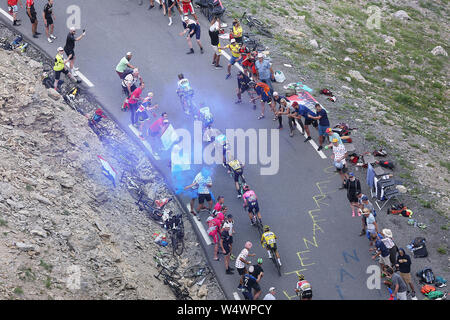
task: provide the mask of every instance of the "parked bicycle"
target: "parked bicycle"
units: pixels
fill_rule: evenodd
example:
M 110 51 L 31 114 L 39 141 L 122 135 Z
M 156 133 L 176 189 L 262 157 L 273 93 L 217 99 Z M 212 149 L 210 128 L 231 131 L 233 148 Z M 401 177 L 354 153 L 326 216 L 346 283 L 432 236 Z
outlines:
M 184 271 L 183 276 L 184 278 L 188 278 L 193 280 L 189 286 L 190 287 L 191 287 L 195 284 L 201 286 L 209 275 L 212 274 L 212 273 L 209 267 L 205 265 L 199 264 L 195 265 L 188 268 Z M 201 279 L 197 281 L 200 277 Z
M 189 293 L 188 289 L 181 284 L 173 275 L 173 272 L 169 272 L 166 268 L 162 268 L 158 274 L 153 276 L 157 279 L 161 281 L 160 277 L 162 277 L 163 283 L 168 286 L 174 294 L 177 300 L 193 300 Z
M 241 22 L 242 21 L 250 28 L 254 28 L 261 34 L 268 37 L 272 38 L 273 36 L 270 30 L 271 26 L 259 20 L 246 12 L 245 11 L 241 18 Z
M 164 222 L 164 226 L 168 231 L 169 236 L 170 236 L 173 253 L 179 256 L 183 253 L 184 249 L 184 226 L 182 217 L 182 213 L 177 213 L 179 214 L 172 215 Z
M 164 214 L 170 215 L 171 211 L 164 210 L 165 205 L 171 201 L 172 201 L 172 198 L 165 198 L 161 200 L 153 200 L 148 197 L 145 193 L 141 193 L 138 199 L 137 203 L 140 211 L 145 211 L 147 217 L 155 221 L 161 225 L 164 225 L 165 222 L 163 220 Z

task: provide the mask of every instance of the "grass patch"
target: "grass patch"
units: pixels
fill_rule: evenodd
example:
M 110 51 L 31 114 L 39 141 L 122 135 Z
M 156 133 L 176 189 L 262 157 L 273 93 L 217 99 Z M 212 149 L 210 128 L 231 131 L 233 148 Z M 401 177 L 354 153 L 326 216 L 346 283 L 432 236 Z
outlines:
M 20 287 L 16 287 L 13 292 L 15 293 L 13 294 L 19 295 L 23 295 L 24 292 L 22 288 Z
M 442 167 L 446 168 L 449 173 L 450 171 L 450 162 L 446 161 L 439 160 L 441 161 L 439 162 Z
M 0 219 L 0 226 L 7 226 L 8 222 L 6 220 L 2 219 Z
M 46 279 L 44 282 L 46 288 L 49 289 L 51 288 L 51 279 L 48 275 Z
M 26 186 L 26 190 L 30 192 L 34 190 L 32 186 L 27 184 Z
M 372 141 L 371 142 L 376 140 L 377 139 L 375 135 L 372 133 L 368 133 L 365 135 L 365 139 L 368 141 Z
M 33 281 L 37 278 L 36 277 L 34 273 L 31 268 L 24 268 L 22 269 L 21 270 L 21 275 L 18 277 L 22 280 L 27 281 Z
M 426 200 L 418 199 L 420 204 L 425 208 L 429 208 L 428 209 L 432 208 L 432 204 L 431 202 Z
M 437 252 L 442 255 L 446 255 L 447 254 L 447 250 L 444 246 L 440 246 L 442 247 L 437 248 Z
M 49 272 L 51 272 L 53 267 L 51 264 L 48 264 L 41 259 L 40 262 L 40 266 L 42 267 Z

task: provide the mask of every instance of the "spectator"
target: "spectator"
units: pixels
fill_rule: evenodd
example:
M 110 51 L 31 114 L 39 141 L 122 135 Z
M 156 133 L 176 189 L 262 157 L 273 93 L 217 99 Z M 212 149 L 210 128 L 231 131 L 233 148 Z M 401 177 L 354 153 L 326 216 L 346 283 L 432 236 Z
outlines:
M 219 47 L 220 43 L 219 34 L 220 26 L 220 22 L 219 18 L 215 17 L 214 17 L 211 22 L 209 33 L 211 44 L 214 53 L 213 58 L 212 65 L 214 65 L 216 69 L 219 69 L 223 67 L 220 64 L 220 51 Z
M 242 249 L 237 258 L 235 264 L 235 266 L 238 272 L 241 277 L 240 280 L 240 284 L 238 288 L 242 288 L 244 274 L 246 273 L 246 266 L 251 264 L 251 261 L 250 261 L 246 259 L 250 256 L 255 256 L 255 254 L 250 254 L 249 251 L 252 247 L 252 243 L 248 240 L 245 244 L 244 249 Z
M 138 123 L 137 110 L 138 109 L 141 98 L 142 91 L 145 87 L 145 86 L 144 82 L 141 82 L 139 87 L 134 90 L 131 94 L 129 98 L 129 104 L 131 119 L 131 123 L 134 127 L 138 127 Z
M 376 254 L 372 256 L 373 260 L 377 258 L 379 255 L 380 259 L 380 263 L 382 268 L 385 266 L 391 267 L 390 258 L 389 260 L 390 254 L 389 250 L 386 246 L 380 237 L 377 236 L 375 241 L 376 253 Z M 372 233 L 371 240 L 374 240 L 373 234 Z
M 53 4 L 53 0 L 48 0 L 47 4 L 44 7 L 43 13 L 43 17 L 47 38 L 48 42 L 51 43 L 56 39 L 56 35 L 55 37 L 53 33 L 54 31 L 54 23 Z
M 261 103 L 261 114 L 258 118 L 258 120 L 262 119 L 266 116 L 264 114 L 265 108 L 265 103 L 271 103 L 271 93 L 270 88 L 266 83 L 262 82 L 258 82 L 255 86 L 255 91 L 259 98 Z
M 188 43 L 188 45 L 190 49 L 187 53 L 188 54 L 192 54 L 195 52 L 194 51 L 191 39 L 195 34 L 197 43 L 200 48 L 202 55 L 204 51 L 201 43 L 200 40 L 201 31 L 199 23 L 197 23 L 193 20 L 189 19 L 189 17 L 188 16 L 184 16 L 183 23 L 184 31 L 180 33 L 180 36 L 185 36 L 183 35 L 187 34 L 186 39 Z
M 370 245 L 371 247 L 373 244 L 373 240 L 370 238 L 371 234 L 375 234 L 375 236 L 378 232 L 378 226 L 372 213 L 366 208 L 363 211 L 363 219 L 362 217 L 363 224 L 363 228 L 362 232 L 364 232 L 369 240 L 371 240 Z
M 327 136 L 328 134 L 329 145 L 326 146 L 325 149 L 332 148 L 333 145 L 332 142 L 333 139 L 337 139 L 339 143 L 339 144 L 343 144 L 342 140 L 339 135 L 338 133 L 334 132 L 333 131 L 331 128 L 327 128 L 326 130 Z
M 264 274 L 264 271 L 262 267 L 263 259 L 258 257 L 257 264 L 253 265 L 253 272 L 250 271 L 250 268 L 249 270 L 250 274 L 256 279 L 256 283 L 254 286 L 255 293 L 254 296 L 254 300 L 257 300 L 262 292 L 259 284 Z
M 215 215 L 220 221 L 222 227 L 222 225 L 225 220 L 225 216 L 227 215 L 228 207 L 224 205 L 223 205 L 220 211 L 216 212 Z M 213 211 L 212 211 L 213 213 L 215 212 Z
M 181 1 L 182 9 L 183 14 L 186 16 L 190 14 L 192 14 L 197 24 L 199 23 L 198 18 L 194 10 L 191 0 L 179 0 Z
M 318 120 L 319 122 L 318 128 L 319 134 L 319 146 L 317 150 L 319 151 L 323 149 L 323 146 L 322 146 L 324 139 L 325 136 L 328 136 L 327 132 L 326 134 L 326 129 L 330 127 L 330 123 L 328 119 L 327 112 L 322 108 L 320 104 L 317 103 L 315 106 L 316 110 L 316 116 L 309 115 L 309 117 L 313 119 L 314 120 Z
M 389 229 L 383 229 L 381 233 L 383 237 L 382 241 L 390 252 L 390 257 L 389 257 L 391 265 L 392 266 L 396 265 L 397 260 L 397 256 L 398 248 L 395 244 L 392 238 L 393 236 L 392 231 Z
M 232 237 L 230 234 L 230 226 L 229 224 L 225 224 L 223 228 L 223 230 L 221 234 L 221 239 L 220 244 L 224 257 L 224 261 L 226 272 L 226 274 L 233 274 L 233 272 L 234 268 L 231 268 L 229 264 L 230 263 L 231 245 L 232 241 Z
M 221 221 L 217 216 L 216 218 L 212 212 L 211 212 L 209 217 L 208 217 L 206 221 L 208 226 L 207 233 L 212 237 L 214 246 L 214 258 L 212 258 L 216 261 L 219 261 L 218 253 L 219 243 L 221 240 L 221 235 L 220 231 Z M 220 243 L 222 250 L 224 250 L 223 245 L 224 244 Z
M 359 179 L 357 179 L 352 172 L 349 173 L 349 178 L 345 183 L 345 187 L 347 190 L 347 197 L 349 201 L 351 209 L 352 209 L 352 217 L 355 217 L 355 208 L 358 212 L 358 216 L 360 216 L 360 214 L 358 204 L 358 199 L 356 195 L 356 194 L 361 192 L 361 185 Z
M 281 109 L 283 113 L 286 106 L 287 105 L 281 105 L 281 101 L 285 100 L 286 103 L 286 98 L 285 96 L 281 96 L 277 93 L 279 92 L 273 92 L 272 97 L 271 106 L 270 104 L 271 109 L 274 114 L 274 116 L 273 121 L 274 121 L 278 120 L 279 124 L 278 129 L 283 129 L 281 113 L 279 116 L 278 114 L 280 111 Z M 279 105 L 278 110 L 276 110 L 276 106 L 277 104 Z
M 265 83 L 269 86 L 271 94 L 273 91 L 272 80 L 274 80 L 274 74 L 273 70 L 269 61 L 265 59 L 263 53 L 258 53 L 257 58 L 259 59 L 255 62 L 255 66 L 257 73 L 257 78 L 258 80 Z
M 299 113 L 299 105 L 297 101 L 295 101 L 288 105 L 289 112 L 288 115 L 288 122 L 290 129 L 290 137 L 294 136 L 294 132 L 296 127 L 296 123 L 298 123 L 302 129 L 302 134 L 304 133 L 305 129 L 302 122 L 301 121 L 301 116 Z
M 153 122 L 151 118 L 146 119 L 141 125 L 140 128 L 141 135 L 140 136 L 141 139 L 146 139 L 150 136 L 153 140 L 152 142 L 153 154 L 157 155 L 163 149 L 162 143 L 160 137 L 162 136 L 169 125 L 168 114 L 165 112 L 163 112 L 160 118 Z
M 140 76 L 138 68 L 134 68 L 132 73 L 126 75 L 122 82 L 122 87 L 125 94 L 129 97 L 130 97 L 132 92 L 137 88 L 137 85 L 136 87 L 138 80 L 141 84 L 143 81 L 141 76 Z
M 253 296 L 252 292 L 252 288 L 253 290 L 257 284 L 256 279 L 255 277 L 251 275 L 251 272 L 253 272 L 253 266 L 250 266 L 248 272 L 246 269 L 243 279 L 242 292 L 244 296 L 245 300 L 256 300 Z
M 235 232 L 234 227 L 234 223 L 233 218 L 231 214 L 227 214 L 226 219 L 223 224 L 223 228 L 225 228 L 225 226 L 227 226 L 229 227 L 230 243 L 229 242 L 230 250 L 230 259 L 234 259 L 235 258 L 233 254 L 232 253 L 233 235 Z
M 204 203 L 205 199 L 209 205 L 209 212 L 212 208 L 212 197 L 210 191 L 211 186 L 212 188 L 212 182 L 210 170 L 204 167 L 197 175 L 191 185 L 185 187 L 185 191 L 186 190 L 195 186 L 197 187 L 198 198 L 199 204 L 197 211 L 199 213 L 201 209 L 205 209 Z M 193 202 L 191 198 L 191 212 L 194 216 L 198 215 L 193 211 Z M 196 219 L 200 219 L 198 216 Z
M 242 40 L 243 35 L 243 31 L 241 26 L 238 20 L 236 19 L 234 19 L 233 23 L 232 32 L 232 36 L 235 40 L 236 38 L 236 42 L 241 45 L 243 44 L 243 38 Z
M 346 164 L 346 160 L 347 153 L 344 145 L 343 144 L 339 144 L 337 139 L 333 139 L 332 141 L 333 145 L 333 153 L 331 157 L 333 159 L 335 168 L 339 173 L 342 181 L 342 185 L 339 189 L 344 189 L 345 187 L 345 183 L 348 178 Z
M 150 117 L 150 113 L 152 113 L 153 117 L 156 118 L 156 115 L 154 110 L 158 108 L 158 105 L 156 104 L 152 106 L 152 102 L 153 94 L 152 92 L 149 92 L 147 96 L 147 97 L 144 98 L 140 104 L 139 108 L 137 109 L 137 113 L 139 121 L 144 121 Z
M 37 31 L 38 22 L 35 9 L 34 6 L 34 0 L 26 0 L 26 4 L 27 14 L 29 18 L 32 25 L 32 34 L 33 38 L 38 38 L 38 34 L 39 35 L 41 34 L 38 32 Z
M 251 81 L 249 77 L 244 73 L 239 71 L 237 79 L 238 84 L 237 93 L 238 100 L 234 104 L 238 104 L 242 103 L 242 93 L 247 92 L 250 98 L 250 102 L 253 103 L 253 109 L 256 109 L 256 105 L 255 102 L 256 98 L 253 97 L 253 90 L 250 83 Z
M 75 38 L 76 29 L 73 27 L 71 27 L 68 35 L 66 39 L 66 43 L 64 47 L 64 50 L 70 62 L 70 72 L 74 75 L 73 71 L 78 69 L 74 68 L 75 54 L 74 50 L 76 41 L 80 41 L 86 34 L 85 29 L 79 37 Z
M 374 216 L 375 218 L 376 214 L 373 204 L 371 203 L 366 195 L 362 195 L 362 193 L 359 200 L 358 198 L 358 205 L 362 210 L 365 208 L 369 209 L 369 210 Z
M 18 6 L 17 4 L 19 3 L 21 8 L 23 9 L 23 5 L 21 1 L 22 0 L 8 0 L 7 2 L 8 6 L 8 10 L 10 14 L 13 18 L 13 26 L 19 26 L 22 24 L 18 23 L 21 20 L 17 19 Z
M 119 78 L 123 80 L 126 69 L 129 68 L 133 70 L 137 68 L 130 63 L 131 57 L 132 59 L 132 54 L 131 52 L 127 52 L 125 57 L 124 57 L 121 59 L 116 67 L 116 71 L 119 76 Z
M 303 135 L 306 131 L 307 137 L 304 141 L 305 142 L 311 140 L 310 130 L 309 129 L 309 125 L 313 123 L 313 120 L 308 116 L 310 115 L 314 116 L 316 114 L 310 110 L 307 106 L 303 105 L 299 105 L 299 109 L 298 114 L 304 117 L 305 121 L 303 128 L 304 128 L 304 132 L 302 133 Z
M 399 248 L 398 253 L 396 264 L 396 266 L 399 270 L 399 274 L 406 284 L 410 286 L 411 290 L 411 296 L 413 300 L 417 300 L 415 293 L 415 289 L 411 279 L 411 261 L 410 256 L 406 254 L 405 250 L 403 248 Z
M 237 40 L 233 38 L 232 40 L 231 38 L 230 44 L 227 45 L 223 48 L 229 48 L 231 52 L 231 56 L 229 61 L 227 69 L 228 73 L 227 72 L 226 79 L 228 79 L 231 75 L 231 66 L 235 64 L 237 62 L 239 63 L 242 59 L 241 60 L 240 45 L 235 41 Z
M 387 278 L 391 280 L 392 282 L 392 286 L 393 290 L 392 295 L 398 299 L 396 300 L 407 300 L 407 286 L 405 282 L 402 277 L 391 268 L 389 267 L 390 268 L 386 268 Z
M 214 207 L 213 210 L 214 213 L 221 212 L 223 208 L 224 204 L 224 196 L 218 196 L 217 201 L 217 202 Z
M 74 81 L 75 81 L 80 84 L 81 80 L 76 80 L 68 71 L 66 65 L 67 60 L 64 60 L 64 50 L 61 46 L 60 48 L 59 46 L 57 55 L 55 57 L 55 63 L 53 68 L 54 70 L 54 79 L 55 77 L 54 85 L 54 89 L 58 91 L 58 84 L 60 80 L 60 76 L 62 72 L 63 73 Z
M 257 73 L 256 69 L 255 64 L 257 54 L 256 50 L 252 52 L 246 53 L 242 55 L 243 58 L 241 64 L 244 69 L 244 71 L 248 77 L 253 77 L 253 79 L 256 79 L 256 75 Z
M 172 18 L 171 16 L 173 7 L 175 6 L 177 9 L 181 17 L 183 16 L 182 12 L 179 5 L 178 0 L 167 0 L 167 9 L 169 21 L 169 24 L 167 25 L 171 26 L 173 22 L 172 23 Z
M 267 293 L 263 299 L 264 300 L 276 300 L 275 296 L 276 292 L 274 287 L 270 287 L 272 288 L 269 288 L 269 292 Z

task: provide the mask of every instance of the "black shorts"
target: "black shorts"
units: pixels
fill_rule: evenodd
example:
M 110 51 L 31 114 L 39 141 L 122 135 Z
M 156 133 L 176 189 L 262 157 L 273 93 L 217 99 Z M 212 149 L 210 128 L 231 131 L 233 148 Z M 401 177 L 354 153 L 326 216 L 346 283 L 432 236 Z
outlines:
M 236 171 L 233 170 L 234 174 L 234 181 L 237 182 L 239 181 L 239 176 L 242 176 L 243 172 L 242 169 L 240 169 Z
M 309 299 L 312 298 L 312 290 L 307 290 L 301 293 L 301 298 L 305 298 Z
M 313 121 L 314 120 L 308 117 L 305 117 L 305 125 L 311 125 Z
M 357 203 L 358 201 L 358 199 L 355 194 L 347 194 L 347 199 L 348 197 L 349 202 L 353 203 Z
M 223 247 L 226 252 L 224 255 L 226 255 L 230 254 L 231 250 L 230 252 L 230 248 L 229 244 L 225 244 L 224 242 Z
M 48 27 L 54 23 L 52 17 L 46 17 L 46 21 L 47 21 L 46 27 Z
M 348 170 L 345 164 L 343 167 L 344 168 L 338 169 L 340 168 L 336 168 L 336 171 L 339 172 L 346 173 Z
M 254 286 L 253 284 L 253 289 L 257 292 L 261 291 L 261 287 L 260 287 L 259 283 L 255 282 Z
M 68 57 L 72 54 L 72 57 L 68 60 L 72 60 L 76 57 L 75 56 L 74 50 L 69 51 L 65 49 L 64 50 L 65 52 Z
M 27 10 L 27 14 L 29 17 L 30 19 L 30 21 L 33 25 L 36 21 L 36 12 L 34 8 L 34 4 L 32 7 L 31 5 L 30 11 L 30 15 L 29 15 L 28 15 L 28 11 Z
M 245 267 L 243 268 L 237 268 L 238 274 L 242 276 L 243 275 L 245 274 Z
M 253 210 L 254 207 L 256 213 L 260 212 L 259 211 L 259 206 L 257 201 L 253 203 L 249 203 L 248 206 L 248 211 L 250 214 Z
M 246 86 L 242 86 L 239 88 L 241 93 L 243 93 L 249 90 L 250 88 L 247 84 Z
M 64 68 L 65 69 L 63 69 L 60 71 L 54 71 L 54 74 L 55 80 L 59 80 L 60 78 L 61 72 L 65 74 L 66 75 L 68 74 L 68 70 Z
M 271 248 L 272 249 L 275 251 L 277 250 L 277 245 L 278 244 L 274 243 L 270 245 L 268 243 L 267 248 L 267 249 Z
M 198 200 L 199 204 L 203 204 L 205 200 L 208 202 L 212 201 L 211 194 L 198 194 Z

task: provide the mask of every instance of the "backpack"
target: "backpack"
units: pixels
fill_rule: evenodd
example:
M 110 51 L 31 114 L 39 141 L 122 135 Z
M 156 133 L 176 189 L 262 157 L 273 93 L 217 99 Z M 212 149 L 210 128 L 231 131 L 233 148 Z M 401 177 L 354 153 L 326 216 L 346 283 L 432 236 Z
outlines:
M 341 137 L 343 136 L 347 136 L 351 134 L 351 132 L 349 126 L 345 123 L 341 123 L 337 125 L 333 128 L 341 129 L 339 130 L 333 131 L 338 133 Z
M 391 161 L 379 161 L 379 163 L 378 164 L 383 167 L 391 169 L 394 169 L 395 166 L 394 165 Z
M 434 299 L 438 299 L 444 297 L 444 293 L 441 291 L 435 290 L 425 294 L 427 297 L 428 298 L 434 300 Z
M 418 274 L 415 274 L 419 277 L 419 281 L 428 284 L 433 284 L 435 280 L 435 277 L 433 272 L 432 269 L 427 267 L 427 268 L 424 269 L 416 273 Z
M 321 90 L 320 93 L 328 96 L 333 96 L 333 93 L 329 90 L 325 88 Z
M 426 295 L 427 295 L 432 292 L 436 290 L 433 286 L 427 284 L 427 285 L 422 286 L 421 291 L 421 293 L 425 294 Z
M 133 73 L 133 70 L 129 68 L 126 68 L 122 75 L 122 77 L 124 80 L 126 76 Z
M 416 237 L 412 243 L 413 247 L 414 248 L 418 248 L 422 246 L 422 245 L 425 244 L 425 240 L 426 242 L 425 238 L 421 237 Z

